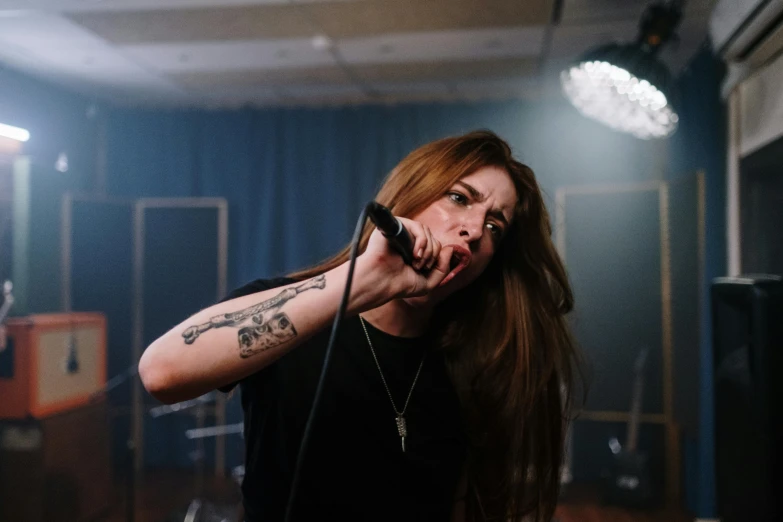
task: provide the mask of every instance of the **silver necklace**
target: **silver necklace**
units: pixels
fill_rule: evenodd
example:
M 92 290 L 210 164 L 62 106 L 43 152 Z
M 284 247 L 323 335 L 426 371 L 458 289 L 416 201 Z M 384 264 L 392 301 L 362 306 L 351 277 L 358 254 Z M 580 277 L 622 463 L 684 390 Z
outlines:
M 407 430 L 406 421 L 404 415 L 406 411 L 413 391 L 423 366 L 424 361 L 426 357 L 426 350 L 422 358 L 418 370 L 412 384 L 402 411 L 398 410 L 394 401 L 379 363 L 363 318 L 359 316 L 360 321 L 365 334 L 374 359 L 384 385 L 396 415 L 396 424 L 399 436 L 401 437 L 402 451 L 406 452 L 405 440 L 407 436 Z

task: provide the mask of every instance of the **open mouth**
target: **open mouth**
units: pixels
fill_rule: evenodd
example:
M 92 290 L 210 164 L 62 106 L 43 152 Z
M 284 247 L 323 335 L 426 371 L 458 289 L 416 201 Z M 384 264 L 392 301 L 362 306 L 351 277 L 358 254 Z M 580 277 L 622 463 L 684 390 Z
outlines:
M 448 245 L 453 247 L 453 253 L 450 262 L 450 271 L 438 286 L 443 286 L 453 279 L 470 264 L 472 256 L 469 250 L 459 245 Z

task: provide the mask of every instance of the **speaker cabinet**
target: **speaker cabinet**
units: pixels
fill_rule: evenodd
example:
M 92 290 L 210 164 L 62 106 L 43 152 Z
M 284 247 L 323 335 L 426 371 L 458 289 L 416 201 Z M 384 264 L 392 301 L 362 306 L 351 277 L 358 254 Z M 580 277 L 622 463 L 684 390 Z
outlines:
M 41 314 L 7 320 L 8 341 L 0 356 L 0 419 L 22 419 L 28 417 L 41 418 L 87 404 L 93 395 L 101 391 L 106 381 L 106 322 L 104 316 L 98 313 L 63 313 L 59 314 Z
M 746 277 L 715 279 L 712 288 L 713 337 L 714 348 L 715 428 L 718 513 L 722 522 L 769 522 L 783 520 L 780 497 L 783 484 L 783 374 L 783 279 L 775 276 L 750 276 Z
M 11 419 L 0 419 L 0 520 L 11 522 L 80 522 L 93 521 L 106 514 L 113 502 L 112 477 L 108 428 L 108 413 L 105 400 L 99 399 L 89 404 L 57 413 L 42 419 L 28 418 L 23 420 Z

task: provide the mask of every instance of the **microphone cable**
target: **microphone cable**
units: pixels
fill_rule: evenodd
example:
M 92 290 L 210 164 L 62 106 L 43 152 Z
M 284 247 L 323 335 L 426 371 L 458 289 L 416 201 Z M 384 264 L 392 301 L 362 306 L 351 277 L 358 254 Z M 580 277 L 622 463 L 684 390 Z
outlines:
M 345 314 L 349 298 L 360 240 L 366 220 L 380 205 L 372 201 L 362 210 L 356 226 L 351 244 L 348 273 L 342 298 L 336 315 L 332 325 L 332 329 L 326 351 L 322 368 L 311 409 L 306 423 L 297 458 L 287 504 L 284 522 L 291 522 L 297 492 L 301 476 L 301 470 L 309 440 L 311 436 L 315 416 L 321 400 L 326 376 L 330 365 L 333 350 L 339 328 Z

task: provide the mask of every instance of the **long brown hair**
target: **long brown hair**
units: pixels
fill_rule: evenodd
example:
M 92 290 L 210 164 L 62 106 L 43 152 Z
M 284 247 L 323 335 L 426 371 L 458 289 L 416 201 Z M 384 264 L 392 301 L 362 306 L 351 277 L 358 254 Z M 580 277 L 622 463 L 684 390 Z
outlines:
M 475 281 L 437 306 L 432 325 L 439 347 L 444 350 L 451 377 L 461 401 L 466 432 L 470 442 L 467 466 L 468 491 L 465 499 L 467 520 L 521 521 L 524 516 L 538 522 L 551 520 L 558 499 L 565 435 L 571 401 L 572 378 L 578 357 L 564 316 L 573 307 L 573 298 L 564 266 L 552 242 L 550 220 L 532 170 L 513 158 L 509 145 L 490 131 L 477 131 L 466 135 L 438 140 L 412 151 L 388 176 L 375 199 L 402 217 L 414 216 L 445 194 L 456 181 L 488 165 L 506 169 L 519 195 L 512 224 L 486 269 Z M 291 275 L 297 279 L 310 278 L 348 261 L 348 248 L 317 266 Z M 362 234 L 360 252 L 365 249 L 373 227 L 368 222 Z

